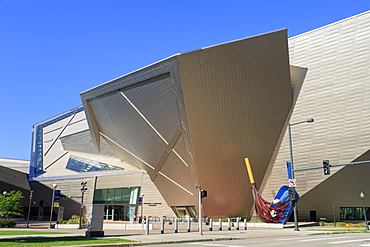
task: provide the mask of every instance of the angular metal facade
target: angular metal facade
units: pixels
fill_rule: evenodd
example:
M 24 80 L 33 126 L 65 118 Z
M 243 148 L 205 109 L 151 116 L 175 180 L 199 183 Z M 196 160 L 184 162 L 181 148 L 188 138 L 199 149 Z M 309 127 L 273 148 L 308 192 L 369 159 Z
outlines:
M 258 189 L 264 198 L 271 201 L 280 187 L 288 182 L 285 162 L 290 159 L 288 137 L 286 132 L 287 124 L 312 118 L 316 121 L 311 124 L 302 124 L 292 127 L 293 152 L 296 169 L 321 166 L 324 159 L 329 159 L 331 164 L 339 164 L 370 160 L 370 129 L 368 125 L 370 98 L 369 84 L 370 80 L 370 11 L 358 15 L 288 39 L 286 29 L 201 49 L 193 52 L 178 54 L 81 93 L 84 109 L 78 108 L 35 125 L 30 175 L 31 179 L 43 182 L 48 190 L 53 182 L 60 181 L 73 195 L 75 186 L 67 182 L 72 176 L 77 184 L 79 178 L 97 176 L 93 183 L 100 188 L 114 188 L 122 186 L 140 186 L 147 200 L 161 204 L 155 209 L 146 206 L 143 213 L 154 216 L 174 216 L 169 206 L 177 207 L 198 206 L 197 184 L 208 191 L 208 197 L 204 199 L 204 214 L 211 217 L 248 216 L 253 212 L 253 201 L 244 161 L 245 156 L 250 159 Z M 370 194 L 368 183 L 369 163 L 359 165 L 332 167 L 330 176 L 324 176 L 321 168 L 295 172 L 298 191 L 301 197 L 298 206 L 299 220 L 316 220 L 321 217 L 340 219 L 339 211 L 341 207 L 361 207 L 359 192 Z M 70 155 L 79 156 L 126 169 L 122 171 L 97 172 L 88 175 L 65 169 Z M 370 206 L 370 196 L 365 196 L 365 203 Z M 92 201 L 93 191 L 86 198 Z M 61 175 L 69 177 L 55 177 Z
M 297 66 L 303 66 L 308 68 L 308 72 L 290 121 L 292 123 L 314 118 L 315 122 L 311 124 L 302 124 L 292 127 L 294 161 L 296 169 L 322 166 L 322 160 L 329 159 L 331 165 L 349 163 L 355 161 L 370 161 L 369 150 L 370 128 L 369 123 L 370 107 L 370 11 L 363 13 L 297 36 L 289 39 L 290 63 Z M 322 168 L 318 169 L 296 172 L 297 189 L 301 196 L 298 206 L 300 220 L 311 221 L 310 211 L 316 212 L 316 221 L 321 217 L 333 220 L 333 211 L 338 221 L 340 207 L 361 207 L 360 192 L 370 195 L 368 179 L 370 168 L 369 164 L 332 167 L 330 176 L 324 176 Z M 288 136 L 286 135 L 280 148 L 275 162 L 271 165 L 263 183 L 262 195 L 267 199 L 271 200 L 281 185 L 287 184 L 285 161 L 289 160 L 289 149 Z M 366 196 L 366 205 L 370 205 L 370 197 Z
M 196 51 L 174 56 L 89 90 L 81 94 L 91 133 L 97 145 L 102 137 L 119 158 L 137 167 L 145 169 L 169 206 L 196 206 L 198 202 L 197 185 L 208 191 L 208 197 L 204 199 L 204 213 L 209 216 L 235 216 L 249 215 L 253 202 L 250 191 L 250 187 L 243 159 L 248 156 L 252 162 L 257 183 L 261 182 L 280 142 L 293 105 L 307 70 L 289 66 L 287 37 L 286 30 L 274 32 L 206 48 Z

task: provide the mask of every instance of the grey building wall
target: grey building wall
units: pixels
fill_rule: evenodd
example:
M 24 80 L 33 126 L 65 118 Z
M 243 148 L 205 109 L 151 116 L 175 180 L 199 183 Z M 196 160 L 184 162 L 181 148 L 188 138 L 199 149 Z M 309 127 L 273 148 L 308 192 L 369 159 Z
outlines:
M 308 72 L 290 121 L 292 123 L 314 118 L 315 122 L 311 124 L 303 124 L 292 126 L 293 146 L 295 169 L 322 166 L 322 160 L 327 159 L 333 164 L 349 163 L 356 160 L 369 150 L 370 146 L 368 141 L 370 136 L 369 120 L 370 112 L 370 93 L 369 89 L 370 83 L 370 12 L 366 12 L 288 39 L 289 40 L 290 63 L 294 65 L 308 67 Z M 361 207 L 360 191 L 370 195 L 367 176 L 369 171 L 369 164 L 346 167 L 331 167 L 331 176 L 323 176 L 323 169 L 295 172 L 297 183 L 297 190 L 302 197 L 298 207 L 300 219 L 310 220 L 310 211 L 316 211 L 318 217 L 325 217 L 329 220 L 333 220 L 333 205 L 335 209 L 336 219 L 339 219 L 339 207 Z M 270 201 L 282 184 L 287 184 L 285 161 L 289 161 L 289 142 L 286 134 L 279 150 L 276 160 L 270 167 L 270 172 L 263 181 L 263 196 Z M 370 205 L 370 197 L 366 196 L 366 204 Z M 370 160 L 364 156 L 359 160 Z

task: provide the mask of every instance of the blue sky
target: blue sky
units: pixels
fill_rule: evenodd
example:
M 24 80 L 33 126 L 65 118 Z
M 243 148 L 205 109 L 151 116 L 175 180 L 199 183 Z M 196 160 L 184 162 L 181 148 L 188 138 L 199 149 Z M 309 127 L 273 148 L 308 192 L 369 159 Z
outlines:
M 177 53 L 181 53 L 224 42 L 285 28 L 291 37 L 360 13 L 370 9 L 370 0 L 334 1 L 317 0 L 305 1 L 254 1 L 242 0 L 216 1 L 189 0 L 185 1 L 93 0 L 0 0 L 0 145 L 0 157 L 29 160 L 31 148 L 32 125 L 82 104 L 79 93 L 115 78 Z

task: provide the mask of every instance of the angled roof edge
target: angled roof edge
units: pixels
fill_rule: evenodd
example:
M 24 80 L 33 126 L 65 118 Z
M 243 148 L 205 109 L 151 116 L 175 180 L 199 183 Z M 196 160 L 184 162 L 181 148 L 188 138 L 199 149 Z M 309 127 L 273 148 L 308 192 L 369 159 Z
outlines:
M 128 73 L 113 79 L 84 91 L 80 93 L 81 98 L 85 98 L 84 95 L 85 94 L 96 89 L 100 87 L 104 87 L 105 85 L 131 75 L 138 72 L 142 70 L 161 63 L 172 58 L 183 55 L 208 49 L 240 41 L 248 39 L 256 38 L 258 37 L 267 35 L 276 32 L 283 31 L 287 31 L 287 29 L 279 29 L 277 30 L 268 32 L 261 34 L 246 37 L 230 41 L 225 42 L 218 44 L 213 45 L 204 47 L 196 50 L 188 51 L 190 52 L 177 53 L 168 57 L 165 58 L 158 61 L 145 66 Z
M 39 181 L 47 181 L 59 179 L 65 179 L 84 178 L 100 176 L 119 175 L 124 175 L 133 174 L 144 173 L 144 171 L 142 170 L 128 170 L 130 171 L 122 170 L 117 170 L 111 171 L 113 170 L 107 170 L 109 171 L 89 172 L 82 173 L 70 175 L 52 176 L 48 177 L 30 178 L 29 180 L 30 182 Z
M 83 105 L 80 105 L 80 106 L 72 108 L 73 109 L 68 110 L 54 116 L 42 121 L 37 123 L 33 125 L 33 129 L 34 128 L 38 126 L 42 125 L 51 121 L 57 118 L 62 117 L 69 114 L 69 113 L 78 112 L 83 110 Z
M 118 77 L 110 80 L 106 82 L 94 87 L 84 91 L 80 93 L 80 94 L 82 98 L 82 95 L 97 88 L 105 86 L 105 85 L 120 79 L 133 74 L 140 71 L 144 69 L 160 63 L 167 60 L 177 56 L 180 54 L 178 53 L 171 56 L 165 58 L 158 61 L 145 66 L 128 73 Z
M 208 49 L 213 48 L 220 46 L 226 45 L 228 44 L 237 42 L 242 41 L 248 39 L 258 38 L 259 37 L 271 34 L 272 33 L 283 31 L 287 31 L 289 29 L 285 28 L 283 29 L 279 29 L 272 31 L 256 35 L 244 37 L 245 38 L 240 38 L 238 39 L 225 42 L 217 44 L 204 47 L 197 50 L 194 50 L 192 51 L 179 54 L 177 55 L 184 55 L 189 53 L 196 52 Z
M 370 10 L 368 11 L 366 11 L 353 16 L 347 17 L 349 18 L 342 19 L 340 20 L 326 25 L 309 31 L 302 33 L 292 37 L 288 38 L 288 40 L 298 38 L 298 37 L 306 35 L 329 27 L 332 26 L 348 21 L 352 19 L 357 18 L 363 15 L 370 14 Z

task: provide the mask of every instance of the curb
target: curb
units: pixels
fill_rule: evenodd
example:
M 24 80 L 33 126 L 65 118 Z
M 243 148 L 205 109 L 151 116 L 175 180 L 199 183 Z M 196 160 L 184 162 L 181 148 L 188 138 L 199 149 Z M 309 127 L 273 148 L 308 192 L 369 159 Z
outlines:
M 167 241 L 147 242 L 142 242 L 122 243 L 102 244 L 76 245 L 70 246 L 63 246 L 66 247 L 115 247 L 136 246 L 155 245 L 176 244 L 184 243 L 199 242 L 222 241 L 225 240 L 237 240 L 241 238 L 228 237 L 224 237 L 222 238 L 217 238 L 201 239 L 195 240 L 197 239 L 190 240 L 192 239 L 186 240 L 177 240 Z

